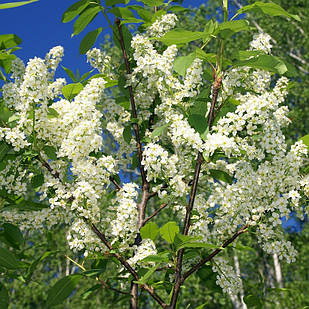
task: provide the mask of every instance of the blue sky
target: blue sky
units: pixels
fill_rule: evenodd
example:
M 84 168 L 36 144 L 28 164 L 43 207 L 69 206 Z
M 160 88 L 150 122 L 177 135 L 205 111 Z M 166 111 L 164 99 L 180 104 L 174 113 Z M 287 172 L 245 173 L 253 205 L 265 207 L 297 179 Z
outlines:
M 61 22 L 61 18 L 64 11 L 78 0 L 41 0 L 24 6 L 15 8 L 0 10 L 0 34 L 6 34 L 13 33 L 19 36 L 23 41 L 21 45 L 22 49 L 16 52 L 16 55 L 25 61 L 35 56 L 43 58 L 50 48 L 59 45 L 64 46 L 65 55 L 61 65 L 70 68 L 74 71 L 78 68 L 81 74 L 89 71 L 90 67 L 86 62 L 86 57 L 79 55 L 79 44 L 83 37 L 90 31 L 100 27 L 109 27 L 100 13 L 78 36 L 71 38 L 71 34 L 73 31 L 73 21 L 65 24 Z M 184 0 L 184 6 L 199 6 L 206 3 L 208 0 Z M 95 46 L 99 46 L 100 41 L 105 37 L 101 35 L 98 40 Z M 8 2 L 14 2 L 14 0 L 0 0 L 0 4 Z M 58 71 L 58 74 L 64 76 L 66 73 Z M 133 5 L 135 1 L 131 1 Z

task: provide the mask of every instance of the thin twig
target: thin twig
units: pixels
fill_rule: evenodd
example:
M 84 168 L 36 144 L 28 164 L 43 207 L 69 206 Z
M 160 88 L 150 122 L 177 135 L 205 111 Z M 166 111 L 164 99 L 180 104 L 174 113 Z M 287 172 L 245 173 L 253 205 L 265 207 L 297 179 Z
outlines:
M 224 242 L 222 246 L 221 247 L 216 249 L 209 255 L 196 264 L 188 271 L 184 274 L 181 280 L 181 284 L 191 275 L 209 261 L 211 260 L 219 253 L 230 244 L 239 236 L 247 231 L 248 228 L 248 224 L 247 224 L 244 226 L 234 234 L 231 238 Z
M 183 232 L 184 236 L 188 234 L 190 226 L 191 214 L 194 204 L 199 178 L 201 166 L 204 160 L 201 152 L 199 152 L 198 157 L 196 163 L 194 175 L 193 182 L 191 189 L 188 206 L 187 206 Z M 180 249 L 177 254 L 176 265 L 175 277 L 175 281 L 169 308 L 174 309 L 176 306 L 178 297 L 182 283 L 182 265 L 183 261 L 184 249 Z M 208 127 L 210 131 L 215 117 L 214 112 L 217 101 L 218 95 L 221 88 L 222 77 L 218 77 L 216 73 L 214 73 L 214 77 L 212 97 L 211 105 L 208 117 Z
M 67 255 L 65 255 L 66 258 L 73 263 L 82 270 L 85 271 L 86 271 L 85 267 L 78 263 L 72 259 Z
M 162 210 L 167 206 L 168 206 L 168 203 L 165 203 L 163 204 L 148 217 L 144 220 L 142 226 L 143 226 L 150 220 L 154 217 Z
M 138 124 L 134 122 L 133 125 L 133 129 L 135 133 L 136 144 L 137 148 L 139 165 L 140 170 L 142 179 L 142 184 L 148 184 L 146 177 L 146 173 L 144 169 L 144 166 L 141 164 L 142 160 L 142 148 L 140 138 L 139 130 L 139 126 Z M 118 28 L 119 34 L 119 39 L 126 68 L 126 72 L 127 74 L 131 74 L 130 64 L 129 61 L 125 46 L 122 30 L 121 26 L 121 22 L 119 18 L 117 18 L 115 22 Z M 136 119 L 137 118 L 137 114 L 134 95 L 132 86 L 128 86 L 129 93 L 130 97 L 130 101 L 132 112 L 132 117 Z
M 110 176 L 109 178 L 111 182 L 115 185 L 116 189 L 116 191 L 118 191 L 122 189 L 122 188 L 117 182 L 114 177 Z

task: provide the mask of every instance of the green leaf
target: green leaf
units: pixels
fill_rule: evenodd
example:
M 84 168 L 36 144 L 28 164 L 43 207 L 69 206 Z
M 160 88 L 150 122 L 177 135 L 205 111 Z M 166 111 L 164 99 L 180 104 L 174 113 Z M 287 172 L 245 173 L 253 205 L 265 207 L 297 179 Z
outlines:
M 121 26 L 122 24 L 126 24 L 130 23 L 132 24 L 136 23 L 135 24 L 139 23 L 143 23 L 144 21 L 142 19 L 132 18 L 125 18 L 127 19 L 123 19 L 121 22 Z
M 168 46 L 175 44 L 177 45 L 180 44 L 185 44 L 195 40 L 202 39 L 205 35 L 205 33 L 201 32 L 197 32 L 189 31 L 182 29 L 174 29 L 165 34 L 164 36 L 160 38 L 155 38 L 160 41 L 164 44 Z
M 139 163 L 137 154 L 135 153 L 132 157 L 131 169 L 134 170 L 138 167 Z
M 195 308 L 196 309 L 202 309 L 209 303 L 205 303 Z
M 147 22 L 151 22 L 152 17 L 152 13 L 148 10 L 140 6 L 136 5 L 130 5 L 132 6 L 128 6 L 128 8 L 135 10 L 140 17 Z
M 105 268 L 103 269 L 93 269 L 82 272 L 82 275 L 87 276 L 85 277 L 97 276 L 104 272 L 105 272 L 106 269 Z
M 309 134 L 308 134 L 304 136 L 299 139 L 300 140 L 307 146 L 309 152 Z M 0 152 L 0 156 L 1 158 L 1 154 Z M 1 151 L 1 147 L 0 149 Z
M 239 243 L 238 242 L 235 246 L 235 249 L 242 251 L 246 250 L 247 251 L 252 251 L 250 252 L 256 253 L 255 249 L 251 247 L 243 245 Z
M 16 56 L 11 54 L 5 53 L 0 53 L 0 60 L 3 61 L 3 60 L 5 61 L 9 60 L 7 61 L 11 61 L 15 59 L 16 57 Z
M 249 23 L 247 20 L 233 20 L 235 21 L 230 21 L 224 22 L 220 24 L 219 25 L 215 33 L 217 35 L 225 39 L 233 35 L 238 32 L 242 31 L 246 31 L 250 30 Z
M 201 58 L 199 59 L 204 60 L 210 63 L 216 63 L 216 54 L 212 53 L 205 53 L 202 49 L 198 48 L 196 48 L 195 53 L 196 53 L 196 57 Z
M 219 26 L 218 22 L 211 19 L 212 20 L 209 20 L 206 24 L 204 28 L 204 31 L 202 32 L 209 34 L 209 35 L 213 34 L 218 27 Z
M 5 141 L 1 141 L 0 144 L 0 161 L 2 161 L 4 157 L 5 157 L 8 152 L 10 148 L 6 142 Z
M 65 23 L 72 21 L 75 17 L 81 13 L 89 4 L 90 1 L 88 0 L 80 0 L 72 5 L 63 13 L 62 18 L 62 22 Z
M 127 127 L 126 125 L 123 131 L 123 137 L 127 144 L 130 144 L 132 137 L 131 127 L 129 124 Z
M 185 76 L 187 70 L 191 65 L 196 57 L 196 55 L 197 54 L 193 53 L 188 54 L 190 55 L 177 57 L 174 63 L 174 67 L 173 67 L 176 72 L 182 76 Z
M 17 269 L 21 267 L 21 265 L 14 254 L 8 250 L 0 247 L 0 267 L 3 267 L 7 269 Z
M 15 247 L 19 248 L 19 247 L 23 246 L 24 242 L 24 239 L 22 234 L 18 227 L 12 224 L 8 223 L 4 223 L 3 226 L 4 232 L 3 234 L 7 241 Z
M 14 122 L 18 120 L 20 120 L 20 115 L 17 115 L 15 114 L 9 118 L 7 122 L 10 123 Z
M 236 111 L 237 106 L 233 100 L 229 99 L 228 101 L 224 103 L 223 107 L 221 108 L 216 116 L 215 120 L 213 124 L 215 126 L 218 121 L 218 120 L 226 116 L 226 114 L 230 112 L 232 113 Z
M 208 122 L 206 117 L 199 114 L 192 114 L 188 116 L 188 121 L 191 127 L 195 129 L 200 135 L 203 140 L 205 140 L 207 136 L 209 130 L 208 127 Z
M 156 270 L 160 265 L 161 264 L 157 264 L 155 265 L 147 271 L 145 275 L 143 276 L 137 281 L 134 283 L 142 284 L 146 284 L 147 282 L 150 278 L 155 272 Z
M 157 6 L 161 6 L 163 4 L 164 0 L 137 0 L 137 2 L 141 2 L 148 6 L 152 7 Z
M 54 109 L 49 107 L 48 110 L 47 114 L 48 118 L 49 119 L 53 118 L 57 118 L 59 115 L 59 113 Z
M 84 86 L 80 83 L 73 83 L 75 84 L 70 84 L 63 87 L 62 89 L 62 93 L 66 99 L 70 101 L 77 95 L 82 91 L 83 87 Z
M 131 45 L 132 35 L 128 29 L 125 25 L 121 25 L 121 28 L 123 36 L 125 48 L 128 54 L 130 55 L 132 54 L 132 50 Z M 120 49 L 121 49 L 121 45 L 119 39 L 118 27 L 115 25 L 113 29 L 113 37 L 115 45 Z M 126 78 L 122 75 L 120 75 L 119 79 L 120 81 L 120 78 L 124 78 L 124 79 L 126 83 Z
M 167 223 L 162 227 L 160 229 L 160 233 L 163 239 L 164 239 L 169 243 L 173 243 L 174 239 L 176 234 L 179 233 L 179 227 L 176 222 L 172 221 Z
M 234 67 L 245 66 L 257 69 L 260 69 L 276 73 L 281 75 L 287 72 L 287 67 L 285 63 L 279 58 L 271 55 L 261 55 L 255 58 L 237 62 L 232 66 Z
M 207 105 L 206 101 L 209 97 L 209 89 L 204 89 L 203 92 L 199 93 L 203 96 L 205 93 L 205 97 L 197 97 L 196 99 L 197 101 L 190 107 L 189 114 L 196 114 L 200 115 L 204 117 L 206 116 L 207 109 Z
M 116 17 L 119 17 L 124 19 L 131 18 L 135 18 L 135 16 L 134 14 L 129 8 L 125 7 L 115 7 L 111 9 L 109 9 L 109 12 L 113 13 Z
M 278 293 L 283 292 L 289 293 L 288 292 L 294 293 L 296 292 L 297 294 L 298 290 L 294 289 L 284 288 L 268 288 L 267 290 L 270 292 L 274 292 Z
M 219 247 L 217 246 L 212 244 L 206 243 L 201 242 L 191 241 L 188 240 L 177 246 L 177 250 L 185 248 L 200 248 L 211 249 L 215 249 Z
M 145 262 L 156 262 L 154 263 L 168 262 L 169 260 L 169 252 L 161 252 L 154 255 L 150 255 L 143 259 L 142 261 Z
M 244 301 L 249 308 L 262 308 L 263 306 L 261 299 L 259 297 L 252 295 L 247 295 L 249 296 L 244 297 Z
M 22 42 L 21 38 L 14 34 L 4 34 L 0 35 L 0 49 L 6 49 L 11 48 L 18 45 L 22 43 Z
M 81 278 L 81 275 L 77 275 L 75 274 L 73 275 L 67 276 L 63 278 L 58 281 L 48 290 L 48 294 L 46 306 L 49 307 L 57 305 L 62 303 L 65 299 L 69 297 L 75 288 L 77 284 Z
M 238 10 L 236 14 L 233 18 L 234 18 L 240 14 L 246 13 L 249 12 L 254 12 L 266 14 L 272 16 L 283 16 L 292 18 L 298 21 L 302 21 L 301 20 L 298 15 L 294 15 L 289 13 L 282 8 L 282 7 L 277 4 L 270 2 L 272 3 L 266 3 L 259 1 L 256 2 L 250 5 L 244 6 Z
M 80 54 L 84 54 L 93 46 L 97 39 L 97 38 L 102 31 L 104 29 L 101 27 L 99 28 L 89 32 L 88 33 L 82 40 L 79 48 Z
M 57 160 L 57 152 L 55 148 L 51 146 L 44 146 L 43 149 L 44 153 L 46 154 L 49 159 L 53 160 Z
M 83 74 L 80 79 L 81 82 L 85 80 L 94 70 L 93 68 L 92 70 Z M 106 85 L 105 86 L 106 88 Z
M 150 239 L 154 241 L 156 238 L 159 232 L 159 228 L 157 224 L 153 222 L 149 222 L 140 229 L 140 232 L 142 239 Z
M 181 12 L 188 11 L 189 13 L 190 9 L 182 7 L 182 6 L 177 5 L 173 5 L 173 6 L 168 7 L 168 11 L 179 12 Z
M 41 203 L 37 203 L 29 200 L 22 200 L 21 202 L 13 204 L 13 203 L 6 206 L 1 209 L 3 211 L 17 210 L 18 211 L 37 211 L 46 208 L 50 207 L 49 206 Z
M 27 270 L 25 277 L 26 282 L 28 282 L 30 281 L 33 274 L 36 268 L 39 264 L 41 262 L 46 258 L 52 255 L 59 253 L 59 251 L 47 251 L 40 257 L 30 264 L 30 265 Z
M 240 61 L 249 60 L 250 58 L 254 58 L 264 54 L 264 55 L 266 54 L 262 51 L 256 50 L 252 51 L 244 50 L 246 51 L 240 50 L 233 53 L 233 57 L 238 60 Z
M 107 7 L 109 6 L 113 6 L 117 4 L 127 4 L 131 1 L 129 0 L 105 0 L 105 3 Z
M 34 176 L 33 177 L 31 180 L 32 187 L 34 188 L 34 189 L 39 187 L 43 185 L 44 181 L 44 176 L 43 174 L 39 174 Z
M 77 80 L 73 72 L 69 69 L 63 66 L 62 67 L 74 83 L 75 82 L 77 81 Z
M 175 235 L 174 242 L 173 242 L 177 250 L 178 249 L 179 249 L 181 245 L 185 244 L 186 243 L 193 242 L 201 239 L 201 237 L 197 237 L 186 235 L 184 235 L 180 233 L 179 233 Z
M 211 176 L 215 179 L 218 180 L 225 182 L 229 184 L 231 184 L 233 183 L 233 179 L 229 174 L 225 172 L 220 170 L 210 169 L 209 171 Z
M 30 1 L 25 1 L 15 2 L 0 4 L 0 9 L 5 9 L 17 7 L 29 4 L 35 2 L 39 1 L 37 0 L 28 0 Z
M 1 309 L 5 309 L 8 308 L 9 304 L 9 297 L 8 292 L 5 286 L 1 283 L 0 284 L 0 307 Z
M 96 7 L 91 7 L 87 8 L 83 11 L 75 22 L 73 28 L 74 29 L 73 34 L 72 36 L 77 35 L 95 18 L 98 13 L 99 13 L 100 9 L 98 6 L 94 6 Z
M 99 289 L 102 289 L 102 285 L 101 284 L 97 284 L 93 286 L 85 291 L 81 294 L 83 300 L 87 299 L 88 297 L 89 296 L 95 291 Z
M 153 131 L 151 137 L 153 138 L 157 136 L 160 136 L 164 131 L 170 124 L 168 123 L 164 125 L 156 128 Z

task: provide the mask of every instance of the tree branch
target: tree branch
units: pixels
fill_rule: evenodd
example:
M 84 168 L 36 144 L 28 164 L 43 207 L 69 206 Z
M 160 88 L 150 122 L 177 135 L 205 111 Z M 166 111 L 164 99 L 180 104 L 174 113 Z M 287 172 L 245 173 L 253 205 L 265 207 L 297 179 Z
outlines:
M 136 144 L 138 153 L 139 166 L 141 174 L 142 180 L 142 184 L 148 184 L 146 177 L 146 173 L 142 164 L 141 165 L 142 159 L 142 148 L 140 138 L 139 130 L 139 126 L 137 123 L 133 123 L 133 129 L 135 133 Z M 126 72 L 127 74 L 131 74 L 131 70 L 129 61 L 125 46 L 123 35 L 120 23 L 121 23 L 120 19 L 116 18 L 115 22 L 118 28 L 119 34 L 119 39 L 124 60 L 126 68 Z M 132 116 L 133 118 L 137 118 L 137 114 L 134 95 L 132 86 L 128 86 L 130 98 L 130 102 L 132 111 Z
M 156 210 L 151 215 L 145 219 L 144 220 L 142 226 L 143 226 L 150 220 L 154 217 L 162 210 L 167 206 L 168 206 L 168 203 L 163 203 L 165 204 L 160 205 L 160 207 Z
M 225 248 L 234 241 L 237 237 L 246 232 L 248 228 L 248 224 L 247 224 L 244 226 L 239 230 L 229 239 L 223 243 L 222 247 L 216 249 L 209 255 L 193 266 L 190 270 L 185 273 L 181 279 L 181 284 L 183 284 L 186 279 L 192 274 L 200 268 L 206 263 L 212 259 Z
M 133 129 L 135 133 L 136 144 L 138 156 L 138 162 L 140 170 L 142 181 L 142 193 L 141 202 L 137 205 L 138 211 L 138 228 L 140 229 L 143 224 L 145 216 L 146 207 L 149 197 L 149 184 L 147 180 L 146 172 L 142 164 L 143 154 L 138 123 L 134 122 L 133 125 Z M 119 39 L 127 74 L 131 74 L 130 64 L 125 46 L 125 44 L 121 26 L 121 22 L 119 18 L 116 18 L 115 22 L 117 26 L 119 34 Z M 137 309 L 138 284 L 132 283 L 131 290 L 132 299 L 131 300 L 131 309 Z M 128 86 L 130 98 L 130 102 L 132 113 L 132 117 L 136 119 L 137 117 L 137 113 L 134 95 L 132 86 Z M 139 233 L 135 240 L 135 244 L 139 245 L 141 238 Z
M 115 185 L 116 189 L 116 191 L 118 191 L 122 189 L 122 188 L 117 182 L 114 177 L 110 176 L 109 178 L 111 182 Z
M 139 277 L 137 273 L 127 261 L 118 253 L 111 253 L 111 255 L 115 257 L 130 273 L 137 282 L 139 278 Z M 158 303 L 162 308 L 166 308 L 167 306 L 163 300 L 156 293 L 152 287 L 150 287 L 146 284 L 145 284 L 141 286 L 141 288 L 148 292 Z M 96 234 L 110 251 L 114 250 L 113 249 L 112 245 L 107 240 L 105 235 L 99 231 L 95 225 L 91 223 L 91 227 L 92 231 Z M 134 303 L 136 301 L 135 297 L 134 299 Z M 87 219 L 84 220 L 87 222 Z M 132 306 L 132 301 L 131 304 Z
M 200 172 L 201 166 L 204 160 L 201 152 L 199 152 L 198 157 L 196 163 L 193 182 L 191 189 L 188 206 L 187 206 L 185 219 L 183 231 L 183 235 L 187 235 L 189 231 L 190 225 L 191 214 L 194 204 L 198 183 Z M 169 308 L 173 309 L 175 308 L 182 283 L 182 276 L 181 278 L 183 256 L 184 252 L 184 249 L 180 249 L 177 254 L 176 266 L 175 277 L 175 282 L 171 300 Z M 217 101 L 218 95 L 221 88 L 222 77 L 218 77 L 216 73 L 214 73 L 214 77 L 212 97 L 211 105 L 208 117 L 208 127 L 210 132 L 214 119 L 215 115 L 214 114 L 215 108 Z

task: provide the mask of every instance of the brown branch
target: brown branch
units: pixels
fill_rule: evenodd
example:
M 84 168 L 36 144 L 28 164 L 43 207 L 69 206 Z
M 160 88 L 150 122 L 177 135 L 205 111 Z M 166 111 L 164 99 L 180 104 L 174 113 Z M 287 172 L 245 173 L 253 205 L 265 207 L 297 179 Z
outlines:
M 211 260 L 219 253 L 230 244 L 239 236 L 247 231 L 248 227 L 248 224 L 247 224 L 244 226 L 239 230 L 229 239 L 223 243 L 222 247 L 220 248 L 215 249 L 212 253 L 193 266 L 191 269 L 184 274 L 181 280 L 181 284 L 191 275 L 196 271 L 201 268 L 204 264 Z
M 116 189 L 116 191 L 118 191 L 122 189 L 122 188 L 117 182 L 114 177 L 110 176 L 109 178 L 111 182 L 115 185 Z
M 113 252 L 115 253 L 111 253 L 111 256 L 114 256 L 130 273 L 137 282 L 139 278 L 139 277 L 137 273 L 127 261 L 118 253 Z M 152 287 L 150 287 L 146 284 L 145 284 L 141 286 L 141 288 L 148 292 L 158 303 L 162 308 L 166 308 L 167 306 L 163 300 L 156 293 Z M 112 245 L 109 242 L 104 234 L 100 232 L 94 224 L 91 224 L 91 228 L 94 233 L 99 237 L 108 249 L 112 251 L 113 249 Z M 134 298 L 133 301 L 135 302 L 137 299 Z M 84 220 L 87 222 L 87 219 Z M 132 294 L 132 289 L 131 292 Z M 132 301 L 131 304 L 132 306 Z
M 141 228 L 143 224 L 145 216 L 146 207 L 149 197 L 149 184 L 147 180 L 146 172 L 142 163 L 143 155 L 142 146 L 140 138 L 139 125 L 135 121 L 133 124 L 133 129 L 135 133 L 135 137 L 138 156 L 138 162 L 140 170 L 142 181 L 142 195 L 141 202 L 137 205 L 138 213 L 138 228 Z M 126 73 L 131 74 L 130 64 L 125 46 L 125 44 L 121 26 L 121 22 L 119 18 L 116 18 L 115 22 L 117 26 L 119 34 L 119 40 L 126 68 Z M 138 285 L 132 282 L 131 289 L 131 293 L 132 297 L 131 300 L 131 309 L 138 309 L 137 301 L 138 293 Z M 132 86 L 128 86 L 129 94 L 130 98 L 130 102 L 132 113 L 132 117 L 136 119 L 137 117 L 137 113 L 134 95 Z M 141 238 L 139 232 L 135 240 L 135 244 L 139 245 Z
M 183 230 L 183 235 L 187 235 L 189 231 L 190 225 L 191 214 L 194 204 L 199 178 L 201 166 L 204 160 L 201 152 L 199 152 L 198 157 L 196 163 L 194 175 L 193 182 L 191 189 L 188 206 L 187 205 L 185 220 Z M 184 249 L 180 249 L 177 254 L 176 265 L 175 278 L 175 282 L 174 286 L 171 300 L 169 308 L 174 309 L 176 306 L 178 297 L 182 283 L 182 268 Z M 210 132 L 215 116 L 214 113 L 217 100 L 219 92 L 221 88 L 222 77 L 218 77 L 216 73 L 214 73 L 214 77 L 211 106 L 208 117 L 208 127 Z
M 139 166 L 141 174 L 142 180 L 142 184 L 148 184 L 146 177 L 146 173 L 142 164 L 141 165 L 142 159 L 142 148 L 140 138 L 139 130 L 139 126 L 137 123 L 133 123 L 133 129 L 135 133 L 136 144 L 138 153 Z M 125 46 L 122 30 L 121 26 L 121 22 L 119 18 L 118 17 L 115 21 L 115 22 L 118 28 L 119 34 L 119 39 L 126 68 L 126 72 L 127 74 L 131 74 L 130 64 L 129 61 Z M 136 119 L 137 118 L 137 114 L 134 95 L 132 86 L 128 86 L 130 98 L 130 102 L 132 111 L 132 117 Z
M 156 210 L 148 217 L 145 219 L 144 220 L 142 226 L 143 226 L 150 220 L 154 217 L 162 210 L 167 206 L 168 206 L 168 203 L 163 203 L 165 204 L 160 205 L 160 207 Z
M 59 174 L 58 172 L 53 170 L 49 164 L 42 158 L 40 154 L 38 154 L 35 158 L 50 172 L 53 177 L 57 179 L 63 184 L 63 180 L 61 179 Z

